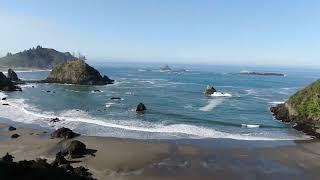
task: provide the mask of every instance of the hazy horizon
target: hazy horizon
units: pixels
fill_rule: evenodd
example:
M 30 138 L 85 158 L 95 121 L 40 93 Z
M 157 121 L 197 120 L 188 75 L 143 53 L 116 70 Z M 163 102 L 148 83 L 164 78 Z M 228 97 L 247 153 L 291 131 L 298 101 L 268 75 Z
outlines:
M 181 2 L 175 1 L 149 1 L 145 0 L 133 1 L 126 0 L 118 1 L 79 1 L 75 2 L 53 1 L 12 1 L 0 0 L 0 22 L 4 25 L 0 29 L 0 56 L 4 56 L 8 52 L 15 53 L 39 45 L 65 52 L 80 52 L 86 55 L 89 61 L 96 62 L 111 62 L 179 64 L 241 65 L 264 66 L 281 66 L 296 67 L 300 66 L 318 68 L 320 67 L 320 57 L 318 52 L 320 39 L 320 26 L 316 21 L 320 16 L 320 2 L 313 0 L 304 1 L 292 0 L 277 1 L 273 0 L 264 2 L 251 0 L 236 1 L 208 0 L 199 1 L 189 0 Z

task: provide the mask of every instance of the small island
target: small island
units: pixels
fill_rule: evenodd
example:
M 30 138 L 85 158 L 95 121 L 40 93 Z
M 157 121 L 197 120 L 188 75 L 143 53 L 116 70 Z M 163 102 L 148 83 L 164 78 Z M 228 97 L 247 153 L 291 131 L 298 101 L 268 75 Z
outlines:
M 320 80 L 319 80 L 292 95 L 287 102 L 278 105 L 270 109 L 273 113 L 276 119 L 280 120 L 284 122 L 291 123 L 295 129 L 303 132 L 313 137 L 320 138 L 319 127 L 320 129 Z
M 254 75 L 269 76 L 284 76 L 286 75 L 281 73 L 267 72 L 262 72 L 252 71 L 248 71 L 244 70 L 246 71 L 240 71 L 240 74 L 245 75 Z

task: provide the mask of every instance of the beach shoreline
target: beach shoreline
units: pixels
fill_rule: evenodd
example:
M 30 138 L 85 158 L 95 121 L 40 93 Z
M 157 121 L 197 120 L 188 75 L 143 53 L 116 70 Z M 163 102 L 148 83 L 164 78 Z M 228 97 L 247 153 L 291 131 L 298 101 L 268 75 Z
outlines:
M 268 179 L 272 178 L 279 179 L 316 179 L 320 174 L 317 169 L 320 165 L 320 142 L 316 140 L 300 141 L 296 141 L 285 144 L 277 144 L 277 141 L 268 143 L 273 145 L 248 146 L 248 144 L 255 144 L 260 142 L 250 141 L 239 141 L 236 144 L 234 140 L 221 139 L 206 141 L 212 145 L 203 146 L 203 142 L 199 144 L 188 141 L 178 140 L 174 141 L 146 140 L 125 139 L 109 137 L 81 136 L 74 138 L 84 143 L 88 148 L 96 151 L 95 156 L 87 155 L 81 159 L 76 159 L 77 163 L 71 164 L 74 166 L 84 166 L 89 169 L 95 178 L 100 179 L 210 179 L 214 178 L 221 179 Z M 18 123 L 12 124 L 12 122 L 1 120 L 0 125 L 0 155 L 3 156 L 8 152 L 15 157 L 15 161 L 27 159 L 46 158 L 49 162 L 53 161 L 56 153 L 60 151 L 61 145 L 67 141 L 60 139 L 50 139 L 50 132 L 40 128 L 24 127 L 24 124 Z M 10 124 L 18 128 L 14 131 L 7 131 Z M 14 133 L 21 135 L 16 139 L 11 139 L 10 136 Z

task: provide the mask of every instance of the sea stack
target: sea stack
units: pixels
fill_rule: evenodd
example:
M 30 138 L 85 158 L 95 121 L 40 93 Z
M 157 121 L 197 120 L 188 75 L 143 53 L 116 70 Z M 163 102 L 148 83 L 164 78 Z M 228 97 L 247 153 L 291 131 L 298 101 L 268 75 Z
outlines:
M 145 105 L 142 103 L 140 103 L 137 105 L 136 112 L 144 112 L 146 109 Z
M 55 66 L 51 72 L 48 77 L 44 82 L 51 83 L 75 84 L 86 85 L 104 85 L 111 84 L 115 81 L 110 79 L 106 76 L 101 76 L 101 75 L 97 70 L 90 66 L 82 60 L 74 60 L 72 61 L 68 61 L 59 65 Z
M 205 93 L 206 96 L 210 96 L 216 92 L 216 89 L 211 85 L 207 85 L 207 87 Z
M 278 105 L 269 109 L 273 112 L 275 118 L 284 122 L 290 122 L 295 129 L 303 132 L 313 137 L 320 138 L 320 133 L 319 129 L 320 125 L 320 80 L 315 82 L 292 95 L 287 102 Z
M 0 90 L 5 91 L 21 91 L 21 88 L 17 86 L 15 86 L 13 82 L 9 79 L 1 72 L 0 73 Z
M 19 79 L 17 74 L 16 74 L 14 70 L 10 69 L 8 69 L 8 71 L 7 78 L 11 81 L 16 82 L 21 80 Z

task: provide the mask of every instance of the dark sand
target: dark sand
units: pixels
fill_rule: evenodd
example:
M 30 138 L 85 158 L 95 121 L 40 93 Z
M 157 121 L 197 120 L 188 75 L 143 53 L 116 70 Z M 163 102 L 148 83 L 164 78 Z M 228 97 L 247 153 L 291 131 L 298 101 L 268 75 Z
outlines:
M 135 180 L 154 179 L 176 180 L 221 179 L 279 179 L 283 180 L 304 179 L 320 179 L 320 142 L 312 140 L 306 141 L 283 143 L 280 144 L 274 141 L 267 142 L 224 140 L 210 140 L 204 141 L 200 140 L 186 141 L 181 140 L 175 141 L 162 142 L 154 140 L 148 141 L 125 139 L 102 137 L 95 137 L 82 136 L 75 138 L 86 144 L 87 148 L 91 149 L 92 151 L 96 150 L 95 156 L 90 155 L 74 160 L 73 166 L 78 166 L 83 165 L 91 170 L 90 171 L 97 179 L 116 179 L 122 180 L 131 179 Z M 8 131 L 9 124 L 0 124 L 0 156 L 4 156 L 7 151 L 14 156 L 16 161 L 26 159 L 28 160 L 40 157 L 45 158 L 50 162 L 54 159 L 55 155 L 60 149 L 65 140 L 57 139 L 50 139 L 49 132 L 45 133 L 41 130 L 18 127 L 16 131 Z M 10 136 L 15 133 L 22 135 L 16 139 L 11 139 Z

